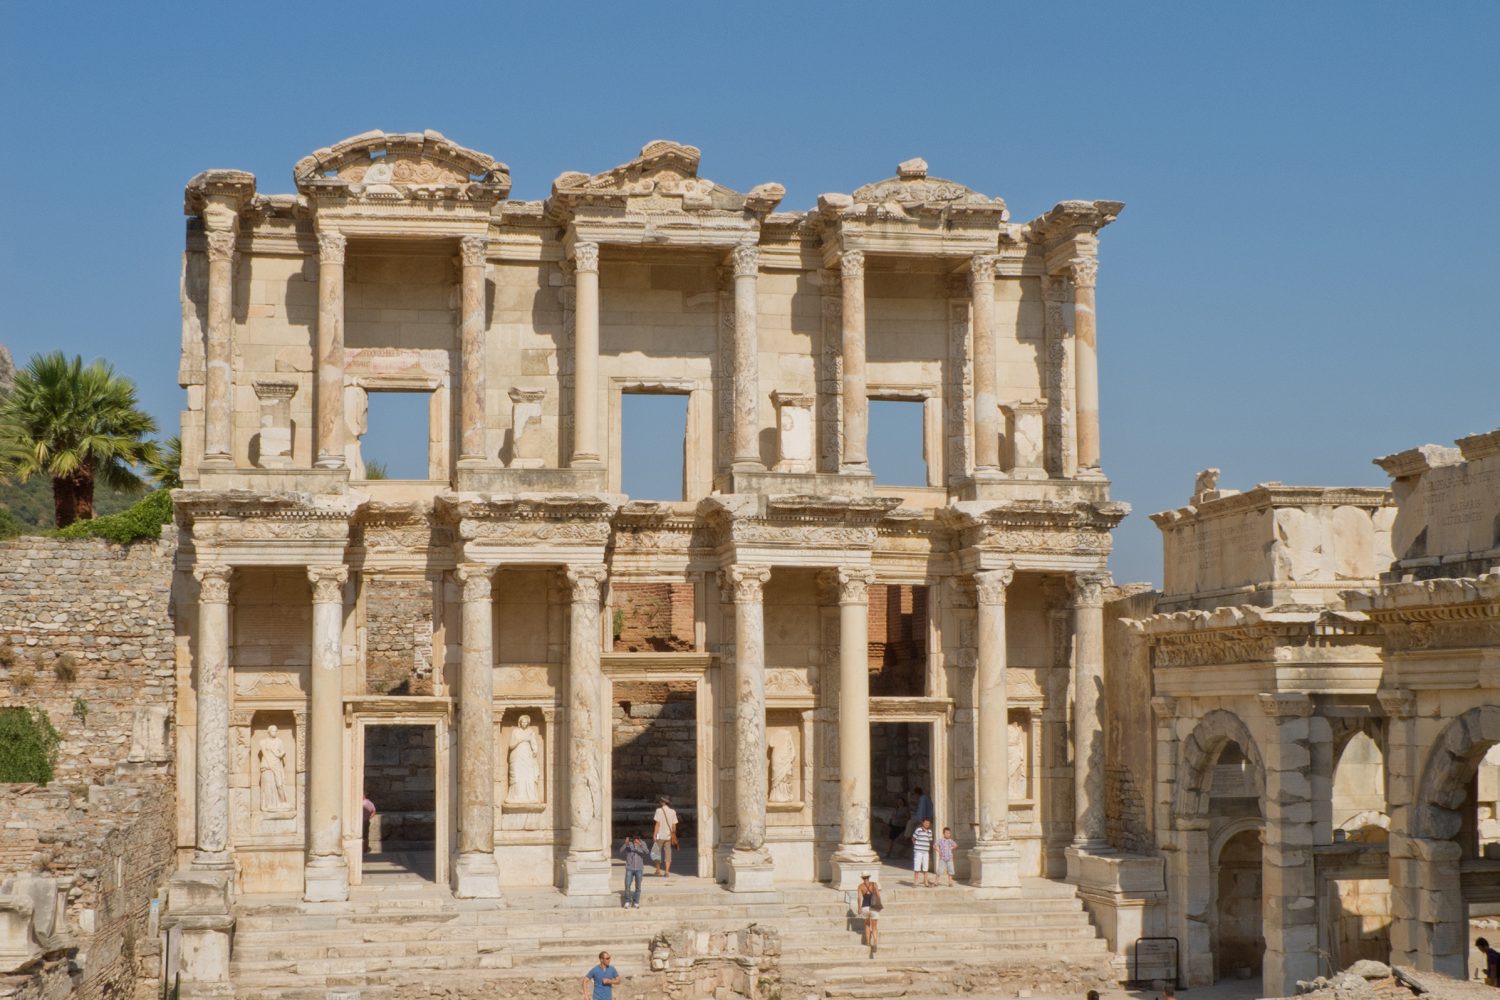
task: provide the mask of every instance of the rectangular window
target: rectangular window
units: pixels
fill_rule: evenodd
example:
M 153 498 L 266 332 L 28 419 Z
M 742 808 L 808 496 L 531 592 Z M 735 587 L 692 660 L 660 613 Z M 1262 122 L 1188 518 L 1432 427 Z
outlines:
M 871 399 L 869 403 L 869 427 L 868 450 L 870 466 L 878 485 L 925 487 L 928 483 L 924 438 L 924 403 L 920 400 Z
M 685 500 L 684 462 L 687 425 L 688 394 L 626 393 L 621 395 L 620 472 L 621 491 L 634 500 L 677 501 Z
M 430 410 L 433 393 L 429 391 L 378 390 L 368 392 L 367 428 L 360 438 L 360 457 L 364 466 L 364 479 L 425 480 L 430 478 Z

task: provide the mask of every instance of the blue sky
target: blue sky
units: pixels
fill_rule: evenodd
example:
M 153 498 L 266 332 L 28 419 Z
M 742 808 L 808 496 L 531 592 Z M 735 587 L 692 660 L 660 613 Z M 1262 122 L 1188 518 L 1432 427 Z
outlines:
M 110 359 L 136 381 L 163 427 L 175 422 L 182 184 L 206 166 L 251 169 L 266 192 L 291 190 L 291 164 L 313 149 L 366 129 L 435 129 L 510 164 L 517 198 L 542 198 L 562 170 L 609 168 L 659 136 L 700 145 L 705 175 L 742 190 L 769 179 L 786 184 L 788 209 L 890 174 L 898 160 L 921 154 L 936 173 L 1004 197 L 1021 221 L 1065 198 L 1113 198 L 1128 206 L 1104 236 L 1099 291 L 1104 467 L 1135 512 L 1117 532 L 1115 578 L 1160 581 L 1160 539 L 1146 514 L 1186 502 L 1195 470 L 1216 464 L 1231 488 L 1268 480 L 1318 484 L 1381 484 L 1372 456 L 1497 426 L 1500 130 L 1500 4 L 1271 3 L 673 4 L 200 4 L 7 4 L 0 11 L 0 92 L 8 141 L 0 158 L 0 339 L 20 358 L 52 347 Z

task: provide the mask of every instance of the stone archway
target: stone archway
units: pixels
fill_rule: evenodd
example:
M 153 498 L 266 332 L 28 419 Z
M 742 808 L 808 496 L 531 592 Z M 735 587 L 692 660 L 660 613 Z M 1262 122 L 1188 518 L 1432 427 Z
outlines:
M 1244 762 L 1247 788 L 1257 803 L 1256 826 L 1264 821 L 1265 767 L 1258 743 L 1243 720 L 1232 712 L 1217 708 L 1200 719 L 1190 734 L 1180 741 L 1173 804 L 1173 822 L 1177 849 L 1169 855 L 1170 901 L 1170 923 L 1181 944 L 1182 972 L 1187 987 L 1213 984 L 1217 972 L 1214 949 L 1217 912 L 1215 833 L 1222 839 L 1236 832 L 1229 824 L 1215 831 L 1211 813 L 1215 769 L 1227 747 L 1236 746 Z
M 1500 741 L 1500 706 L 1475 706 L 1448 723 L 1434 741 L 1420 775 L 1406 825 L 1407 837 L 1392 837 L 1391 881 L 1396 913 L 1411 914 L 1393 926 L 1393 938 L 1410 942 L 1418 967 L 1465 979 L 1468 953 L 1467 907 L 1461 870 L 1465 849 L 1461 835 L 1473 826 L 1465 823 L 1465 808 L 1472 808 L 1470 788 L 1484 755 Z

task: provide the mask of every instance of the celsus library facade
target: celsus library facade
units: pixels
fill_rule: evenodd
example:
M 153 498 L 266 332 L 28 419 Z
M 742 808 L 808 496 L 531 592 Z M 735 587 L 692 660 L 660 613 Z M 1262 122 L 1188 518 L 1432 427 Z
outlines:
M 1496 731 L 1475 693 L 1499 648 L 1493 575 L 1461 594 L 1403 566 L 1427 514 L 1404 505 L 1429 465 L 1495 481 L 1498 445 L 1483 435 L 1436 458 L 1392 458 L 1395 491 L 1267 487 L 1236 494 L 1203 477 L 1188 508 L 1160 515 L 1169 563 L 1163 593 L 1114 587 L 1106 569 L 1112 529 L 1128 514 L 1101 469 L 1095 291 L 1101 232 L 1123 209 L 1117 201 L 1064 201 L 1028 222 L 1013 221 L 1004 202 L 905 161 L 893 176 L 788 212 L 775 182 L 738 192 L 700 176 L 697 148 L 659 140 L 616 169 L 561 174 L 544 201 L 511 201 L 507 166 L 433 132 L 355 135 L 294 165 L 295 194 L 264 194 L 244 171 L 208 170 L 189 182 L 182 286 L 183 488 L 178 493 L 178 866 L 169 898 L 190 972 L 205 982 L 226 977 L 238 901 L 281 895 L 316 903 L 350 899 L 393 857 L 461 900 L 553 887 L 575 902 L 610 905 L 612 849 L 668 795 L 681 820 L 676 869 L 750 900 L 798 883 L 850 888 L 890 850 L 891 816 L 921 788 L 958 842 L 957 874 L 984 899 L 1022 897 L 1046 880 L 1075 887 L 1125 978 L 1139 938 L 1173 938 L 1184 983 L 1256 969 L 1274 991 L 1324 970 L 1314 952 L 1351 926 L 1342 947 L 1461 967 L 1465 918 L 1433 893 L 1476 877 L 1456 826 Z M 925 473 L 885 484 L 871 472 L 871 412 L 883 406 L 911 421 Z M 420 476 L 387 479 L 376 417 L 397 396 L 426 424 Z M 646 500 L 626 494 L 628 444 L 644 432 L 681 467 L 680 496 Z M 1415 564 L 1485 571 L 1468 535 L 1441 550 L 1433 527 Z M 1447 655 L 1433 602 L 1447 602 L 1487 651 Z M 639 396 L 669 397 L 680 435 L 631 423 Z M 1417 793 L 1433 740 L 1455 741 L 1440 794 Z M 1448 525 L 1500 514 L 1473 485 Z M 1360 779 L 1335 775 L 1347 745 L 1359 746 Z M 1437 734 L 1459 712 L 1479 712 L 1458 737 Z

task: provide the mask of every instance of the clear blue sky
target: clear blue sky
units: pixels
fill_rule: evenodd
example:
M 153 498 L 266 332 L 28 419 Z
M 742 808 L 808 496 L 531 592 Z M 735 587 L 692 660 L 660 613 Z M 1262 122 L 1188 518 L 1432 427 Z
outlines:
M 1219 465 L 1225 483 L 1381 484 L 1372 456 L 1499 426 L 1500 350 L 1494 299 L 1500 280 L 1500 4 L 1110 3 L 833 4 L 803 3 L 456 4 L 6 4 L 0 14 L 0 90 L 7 141 L 0 157 L 0 338 L 19 358 L 51 347 L 109 358 L 136 380 L 163 428 L 176 422 L 182 184 L 206 166 L 251 169 L 265 192 L 291 191 L 291 165 L 310 150 L 367 129 L 434 129 L 510 163 L 517 198 L 542 198 L 559 172 L 609 168 L 660 136 L 701 146 L 704 174 L 741 190 L 770 179 L 786 184 L 789 210 L 891 174 L 898 160 L 921 154 L 938 174 L 1005 197 L 1020 221 L 1067 197 L 1123 199 L 1127 211 L 1104 235 L 1099 292 L 1104 464 L 1118 495 L 1137 511 L 1117 532 L 1116 579 L 1160 581 L 1159 537 L 1146 514 L 1185 502 L 1197 468 Z

